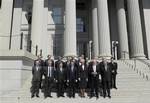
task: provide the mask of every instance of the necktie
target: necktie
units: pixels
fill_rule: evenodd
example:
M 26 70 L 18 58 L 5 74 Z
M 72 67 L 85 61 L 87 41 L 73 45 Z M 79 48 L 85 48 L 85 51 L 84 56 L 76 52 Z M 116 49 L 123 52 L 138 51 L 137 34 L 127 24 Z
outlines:
M 83 71 L 84 69 L 84 65 L 82 65 Z
M 73 67 L 74 69 L 73 65 L 71 68 L 72 72 L 73 72 Z
M 49 76 L 49 66 L 48 68 L 48 78 Z
M 50 71 L 49 69 L 50 73 L 50 78 L 51 76 L 51 67 L 49 67 Z
M 38 71 L 38 67 L 36 67 L 37 72 Z
M 48 77 L 51 77 L 51 67 L 48 67 Z
M 107 62 L 105 65 L 105 69 L 107 72 Z

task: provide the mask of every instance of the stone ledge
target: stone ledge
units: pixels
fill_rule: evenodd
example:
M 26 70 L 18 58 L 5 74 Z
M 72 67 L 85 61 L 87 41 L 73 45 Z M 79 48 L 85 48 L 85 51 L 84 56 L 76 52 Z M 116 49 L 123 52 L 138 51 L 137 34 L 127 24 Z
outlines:
M 37 57 L 29 52 L 24 50 L 0 50 L 0 60 L 4 60 L 17 59 L 26 59 L 35 60 Z

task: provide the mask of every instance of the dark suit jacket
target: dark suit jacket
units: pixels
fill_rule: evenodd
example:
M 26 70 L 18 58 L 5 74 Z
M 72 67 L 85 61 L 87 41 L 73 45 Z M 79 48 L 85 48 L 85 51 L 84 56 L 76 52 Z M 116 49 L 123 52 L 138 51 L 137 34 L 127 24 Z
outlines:
M 64 66 L 66 66 L 65 62 L 64 62 L 61 60 L 57 60 L 55 63 L 55 68 L 59 68 L 59 65 L 62 61 L 63 65 L 63 68 L 67 68 Z
M 53 78 L 55 78 L 56 72 L 54 68 L 55 67 L 52 67 L 51 72 L 51 78 L 55 79 Z M 44 69 L 44 75 L 47 79 L 48 77 L 48 67 L 47 65 Z
M 98 80 L 99 78 L 99 74 L 100 72 L 99 65 L 96 65 L 96 72 L 97 74 L 96 75 L 92 73 L 94 72 L 93 65 L 91 65 L 93 64 L 89 65 L 89 74 L 91 78 L 95 78 L 95 76 Z
M 110 63 L 112 70 L 112 74 L 117 74 L 117 70 L 118 66 L 116 62 L 112 63 L 111 61 Z
M 46 59 L 44 65 L 47 66 L 48 66 L 48 60 L 50 59 Z M 54 60 L 52 60 L 52 65 L 54 68 Z
M 39 62 L 40 60 L 40 66 L 42 66 L 43 67 L 45 63 L 44 64 L 44 60 L 40 59 Z M 34 67 L 37 60 L 38 62 L 38 59 L 37 59 L 35 60 L 34 61 Z
M 78 74 L 76 65 L 74 65 L 74 68 L 72 72 L 71 65 L 68 65 L 67 70 L 67 80 L 77 80 Z
M 33 65 L 32 70 L 32 74 L 33 76 L 32 81 L 41 81 L 42 77 L 42 67 L 40 65 L 38 68 L 38 72 L 35 65 L 34 67 Z
M 109 81 L 110 83 L 112 76 L 112 71 L 111 66 L 108 62 L 107 65 L 107 71 L 105 70 L 105 66 L 103 62 L 101 62 L 99 66 L 100 66 L 100 73 L 102 78 L 102 82 L 107 81 Z
M 84 65 L 84 70 L 82 69 L 82 65 L 80 65 L 79 68 L 79 78 L 82 79 L 88 79 L 88 69 L 86 65 Z
M 61 73 L 60 68 L 57 68 L 56 73 L 56 80 L 58 80 L 58 82 L 61 81 L 65 81 L 66 79 L 66 70 L 63 68 Z

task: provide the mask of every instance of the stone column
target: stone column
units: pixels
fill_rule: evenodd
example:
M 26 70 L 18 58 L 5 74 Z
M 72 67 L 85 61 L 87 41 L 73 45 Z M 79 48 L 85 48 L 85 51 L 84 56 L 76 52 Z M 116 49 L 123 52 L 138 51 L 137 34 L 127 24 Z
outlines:
M 126 17 L 124 5 L 124 0 L 116 0 L 117 15 L 118 19 L 118 26 L 119 40 L 119 47 L 121 54 L 121 59 L 129 59 L 129 52 L 128 41 L 127 26 Z
M 49 46 L 51 41 L 48 41 L 49 37 L 48 36 L 48 0 L 45 0 L 44 2 L 43 15 L 43 35 L 42 33 L 43 39 L 41 39 L 42 47 L 42 51 L 43 49 L 42 54 L 44 58 L 47 58 L 47 55 L 50 54 L 49 48 L 51 47 Z M 43 40 L 44 38 L 44 42 Z
M 14 7 L 13 22 L 12 33 L 11 48 L 13 50 L 19 50 L 20 48 L 21 43 L 20 45 L 21 41 L 20 43 L 21 40 L 21 29 L 22 15 L 22 0 L 14 0 Z
M 76 0 L 65 0 L 65 7 L 66 11 L 65 14 L 66 12 L 65 21 L 65 27 L 64 42 L 64 56 L 76 56 L 76 42 L 77 44 L 76 37 Z
M 43 33 L 43 12 L 44 4 L 44 0 L 33 0 L 33 4 L 32 17 L 31 33 L 32 47 L 32 53 L 35 54 L 35 47 L 37 44 L 38 48 L 38 54 L 40 54 L 40 50 L 42 47 L 42 42 L 44 42 L 43 35 L 42 37 Z
M 0 14 L 0 50 L 9 50 L 10 42 L 11 29 L 11 25 L 12 15 L 13 17 L 12 13 L 13 9 L 12 10 L 13 6 L 13 0 L 3 0 L 1 5 Z
M 143 38 L 142 34 L 141 21 L 139 8 L 139 4 L 138 0 L 127 0 L 128 17 L 129 29 L 130 44 L 131 50 L 131 54 L 132 58 L 144 59 L 145 57 L 143 43 Z
M 93 42 L 94 52 L 94 56 L 97 57 L 99 56 L 99 47 L 98 34 L 98 24 L 97 11 L 97 1 L 96 0 L 92 0 L 92 25 L 93 31 L 92 29 L 93 33 Z
M 108 10 L 108 5 L 107 0 L 97 0 L 98 2 L 97 1 L 98 7 L 98 22 L 99 38 L 99 56 L 102 57 L 109 58 L 111 57 L 111 53 L 110 38 L 110 30 L 109 25 Z

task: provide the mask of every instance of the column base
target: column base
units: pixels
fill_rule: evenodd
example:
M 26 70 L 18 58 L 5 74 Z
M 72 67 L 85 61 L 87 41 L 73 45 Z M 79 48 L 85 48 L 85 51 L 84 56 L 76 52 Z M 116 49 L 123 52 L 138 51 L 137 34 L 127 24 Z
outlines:
M 129 54 L 125 54 L 121 55 L 121 59 L 120 57 L 121 60 L 127 59 L 130 59 Z
M 66 57 L 76 57 L 78 55 L 71 53 L 73 54 L 69 53 L 64 55 Z
M 138 54 L 131 56 L 131 59 L 147 59 L 145 55 L 143 54 Z
M 110 55 L 99 55 L 99 58 L 111 59 L 112 56 Z

